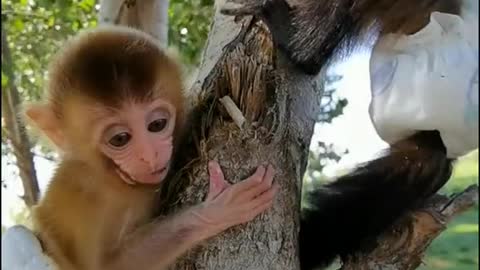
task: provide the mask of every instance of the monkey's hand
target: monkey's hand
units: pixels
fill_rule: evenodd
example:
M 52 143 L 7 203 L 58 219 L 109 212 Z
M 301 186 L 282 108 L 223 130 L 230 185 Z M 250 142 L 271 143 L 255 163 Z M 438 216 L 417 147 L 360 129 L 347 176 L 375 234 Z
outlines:
M 55 270 L 57 268 L 51 259 L 44 253 L 39 241 L 35 235 L 27 228 L 19 224 L 8 229 L 4 234 L 2 238 L 2 248 L 1 255 L 2 259 L 1 266 L 1 270 Z
M 252 220 L 271 206 L 275 195 L 278 189 L 278 184 L 272 183 L 275 172 L 271 164 L 266 168 L 263 166 L 258 167 L 255 173 L 248 178 L 236 184 L 232 185 L 225 181 L 223 173 L 218 163 L 214 161 L 210 161 L 208 166 L 210 177 L 210 186 L 208 195 L 206 199 L 196 211 L 196 215 L 207 228 L 209 236 L 215 235 L 232 226 L 248 222 Z

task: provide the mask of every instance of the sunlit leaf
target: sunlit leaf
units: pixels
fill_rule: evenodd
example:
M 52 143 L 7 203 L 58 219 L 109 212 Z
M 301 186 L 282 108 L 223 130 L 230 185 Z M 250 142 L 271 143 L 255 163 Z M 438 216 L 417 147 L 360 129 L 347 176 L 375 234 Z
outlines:
M 91 12 L 94 5 L 94 1 L 88 0 L 84 0 L 82 1 L 77 5 L 85 11 L 87 12 Z
M 48 18 L 47 24 L 50 28 L 51 27 L 55 24 L 55 17 L 51 16 Z
M 5 86 L 6 87 L 8 83 L 8 78 L 3 72 L 2 70 L 1 76 L 2 74 L 1 83 L 2 88 L 3 90 Z
M 21 32 L 24 28 L 24 24 L 21 18 L 17 18 L 15 19 L 14 20 L 13 24 L 14 26 L 16 31 Z

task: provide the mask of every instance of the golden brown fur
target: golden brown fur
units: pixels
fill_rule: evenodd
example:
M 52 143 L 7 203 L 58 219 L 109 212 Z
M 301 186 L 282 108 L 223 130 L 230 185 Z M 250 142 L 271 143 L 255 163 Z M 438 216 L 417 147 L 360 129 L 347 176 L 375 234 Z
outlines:
M 74 143 L 64 150 L 63 157 L 48 187 L 46 194 L 34 211 L 35 228 L 48 254 L 64 269 L 95 269 L 99 265 L 106 265 L 106 258 L 122 248 L 125 238 L 141 224 L 145 224 L 152 220 L 155 198 L 158 187 L 125 185 L 113 170 L 109 161 L 97 151 L 89 130 L 94 112 L 85 112 L 85 99 L 103 106 L 119 106 L 122 100 L 162 97 L 173 103 L 180 117 L 175 118 L 179 127 L 183 124 L 183 99 L 179 69 L 173 61 L 153 44 L 157 44 L 150 36 L 127 28 L 118 28 L 105 27 L 94 30 L 86 31 L 67 43 L 50 66 L 47 100 L 62 127 L 63 135 Z M 115 75 L 109 66 L 118 63 Z M 122 66 L 134 67 L 130 70 L 120 70 Z M 108 249 L 112 254 L 100 254 Z M 130 91 L 132 87 L 136 87 L 135 91 Z
M 72 265 L 61 270 L 80 269 L 96 269 L 92 266 L 102 265 L 101 249 L 114 251 L 122 248 L 121 243 L 139 224 L 144 224 L 151 220 L 154 206 L 155 189 L 147 188 L 132 188 L 121 183 L 116 174 L 104 173 L 80 161 L 70 160 L 65 160 L 59 166 L 40 205 L 34 209 L 34 226 L 47 252 L 60 266 Z M 94 220 L 97 222 L 85 222 Z M 100 179 L 104 181 L 95 181 Z

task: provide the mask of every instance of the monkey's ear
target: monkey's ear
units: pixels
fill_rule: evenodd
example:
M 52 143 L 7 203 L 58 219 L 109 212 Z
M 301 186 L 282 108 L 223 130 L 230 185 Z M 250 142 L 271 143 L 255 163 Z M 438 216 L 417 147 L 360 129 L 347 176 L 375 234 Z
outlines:
M 25 108 L 24 113 L 27 119 L 27 121 L 33 124 L 52 141 L 54 145 L 64 151 L 65 143 L 65 139 L 59 121 L 50 105 L 40 104 L 33 104 L 35 105 L 30 105 Z

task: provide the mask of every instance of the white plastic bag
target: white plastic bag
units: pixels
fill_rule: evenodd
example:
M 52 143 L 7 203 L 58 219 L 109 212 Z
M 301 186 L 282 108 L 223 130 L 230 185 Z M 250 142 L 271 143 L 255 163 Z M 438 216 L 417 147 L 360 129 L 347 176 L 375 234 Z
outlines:
M 374 127 L 381 138 L 391 144 L 412 134 L 419 130 L 439 130 L 442 139 L 447 149 L 448 156 L 452 158 L 458 157 L 478 148 L 478 48 L 477 33 L 473 33 L 471 25 L 466 24 L 460 16 L 435 12 L 430 17 L 431 21 L 426 27 L 413 35 L 400 37 L 392 35 L 383 37 L 374 48 L 370 62 L 370 70 L 372 99 L 369 110 Z
M 1 253 L 2 260 L 1 261 L 1 270 L 57 270 L 57 267 L 53 261 L 44 253 L 39 241 L 35 235 L 27 228 L 21 225 L 17 225 L 9 228 L 2 236 Z

